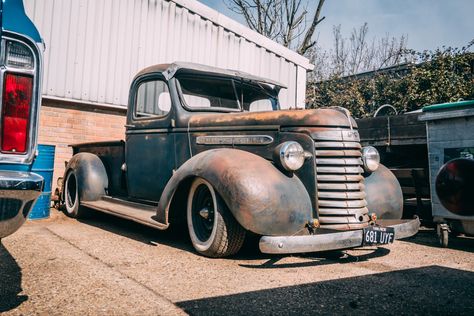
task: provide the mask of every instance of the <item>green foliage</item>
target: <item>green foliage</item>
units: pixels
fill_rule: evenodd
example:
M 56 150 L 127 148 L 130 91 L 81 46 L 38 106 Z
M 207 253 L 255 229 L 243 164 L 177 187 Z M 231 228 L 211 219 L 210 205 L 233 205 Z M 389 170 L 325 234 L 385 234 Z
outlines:
M 410 51 L 405 53 L 410 56 L 409 60 L 416 60 L 416 63 L 407 64 L 385 70 L 345 77 L 334 77 L 329 80 L 320 82 L 309 82 L 307 90 L 307 108 L 314 108 L 328 106 L 343 106 L 350 110 L 353 115 L 358 118 L 372 116 L 378 107 L 384 104 L 391 104 L 400 112 L 416 110 L 426 105 L 463 100 L 474 99 L 474 54 L 468 50 L 474 44 L 473 40 L 468 46 L 459 49 L 455 48 L 446 48 L 442 50 L 418 52 Z

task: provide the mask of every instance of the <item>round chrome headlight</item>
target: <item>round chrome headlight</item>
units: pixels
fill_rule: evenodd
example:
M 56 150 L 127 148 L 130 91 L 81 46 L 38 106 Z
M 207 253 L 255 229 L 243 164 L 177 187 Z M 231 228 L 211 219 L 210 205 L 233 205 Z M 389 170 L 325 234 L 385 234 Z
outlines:
M 367 172 L 373 172 L 377 170 L 380 164 L 380 157 L 379 153 L 377 149 L 371 146 L 367 146 L 362 149 L 362 157 L 364 169 Z
M 289 141 L 284 143 L 279 146 L 279 154 L 280 162 L 283 168 L 289 171 L 295 171 L 302 167 L 304 163 L 305 159 L 305 155 L 303 147 L 297 142 L 293 141 Z

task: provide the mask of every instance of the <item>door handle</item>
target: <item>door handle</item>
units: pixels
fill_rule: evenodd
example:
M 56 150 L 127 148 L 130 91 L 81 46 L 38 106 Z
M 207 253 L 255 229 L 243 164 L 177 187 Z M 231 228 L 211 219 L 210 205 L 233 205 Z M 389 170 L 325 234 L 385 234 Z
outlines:
M 127 128 L 132 128 L 137 127 L 135 125 L 127 124 L 123 125 Z

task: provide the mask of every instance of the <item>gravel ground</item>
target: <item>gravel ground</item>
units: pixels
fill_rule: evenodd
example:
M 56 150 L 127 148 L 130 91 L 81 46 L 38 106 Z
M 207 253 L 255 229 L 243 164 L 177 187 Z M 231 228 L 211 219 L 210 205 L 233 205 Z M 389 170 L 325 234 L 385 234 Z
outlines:
M 248 242 L 241 253 L 231 259 L 208 259 L 195 254 L 185 231 L 177 229 L 169 232 L 158 231 L 107 215 L 93 212 L 89 219 L 80 221 L 70 219 L 53 210 L 51 219 L 29 222 L 16 233 L 2 240 L 0 246 L 0 311 L 10 315 L 57 315 L 61 314 L 76 315 L 132 315 L 223 314 L 258 315 L 275 314 L 405 314 L 441 314 L 474 315 L 474 238 L 452 238 L 449 249 L 438 248 L 435 233 L 429 229 L 424 229 L 414 238 L 387 246 L 362 248 L 355 250 L 293 256 L 279 256 L 260 254 L 254 241 Z

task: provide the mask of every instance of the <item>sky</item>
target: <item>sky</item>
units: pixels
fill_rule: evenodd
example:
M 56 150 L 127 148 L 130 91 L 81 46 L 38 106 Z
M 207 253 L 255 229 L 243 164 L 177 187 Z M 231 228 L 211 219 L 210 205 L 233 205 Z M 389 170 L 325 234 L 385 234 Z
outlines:
M 369 38 L 375 37 L 379 38 L 387 35 L 395 37 L 406 36 L 408 40 L 407 47 L 418 51 L 435 49 L 443 46 L 462 47 L 474 38 L 474 0 L 330 0 L 325 0 L 321 15 L 326 17 L 317 30 L 318 45 L 325 50 L 333 47 L 333 26 L 340 25 L 344 37 L 349 37 L 353 28 L 358 28 L 366 22 L 368 23 L 369 33 Z M 204 4 L 244 24 L 244 19 L 227 8 L 223 0 L 199 0 Z M 314 12 L 318 0 L 307 0 L 308 10 Z

